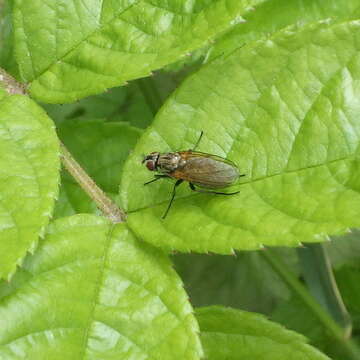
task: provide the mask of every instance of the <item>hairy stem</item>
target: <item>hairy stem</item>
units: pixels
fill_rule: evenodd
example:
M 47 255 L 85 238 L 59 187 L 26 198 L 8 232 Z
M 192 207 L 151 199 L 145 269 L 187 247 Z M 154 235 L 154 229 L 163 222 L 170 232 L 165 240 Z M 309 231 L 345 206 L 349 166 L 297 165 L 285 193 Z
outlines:
M 72 156 L 65 146 L 61 142 L 60 146 L 61 150 L 61 159 L 63 164 L 66 169 L 73 177 L 81 187 L 90 197 L 96 204 L 103 214 L 110 219 L 114 223 L 118 223 L 126 221 L 126 215 L 96 184 L 82 168 Z
M 333 337 L 348 355 L 348 360 L 358 360 L 360 355 L 359 350 L 353 343 L 353 342 L 346 338 L 343 330 L 323 308 L 310 294 L 288 267 L 274 252 L 267 248 L 266 250 L 261 252 L 262 255 L 275 271 L 289 287 L 303 302 L 324 327 L 332 338 Z

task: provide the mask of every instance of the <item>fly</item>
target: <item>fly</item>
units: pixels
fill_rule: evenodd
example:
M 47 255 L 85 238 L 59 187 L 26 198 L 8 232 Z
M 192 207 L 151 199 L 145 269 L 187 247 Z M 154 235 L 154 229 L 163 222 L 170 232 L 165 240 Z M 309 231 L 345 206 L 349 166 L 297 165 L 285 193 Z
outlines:
M 176 188 L 184 181 L 189 182 L 190 190 L 203 193 L 209 193 L 219 195 L 235 195 L 240 191 L 229 193 L 205 190 L 196 188 L 196 187 L 212 189 L 228 187 L 237 181 L 239 177 L 246 176 L 240 173 L 236 165 L 232 162 L 219 156 L 201 152 L 195 151 L 201 140 L 204 131 L 202 131 L 198 140 L 193 149 L 185 151 L 173 152 L 165 153 L 153 152 L 146 156 L 142 162 L 145 164 L 148 170 L 158 172 L 153 179 L 143 185 L 147 185 L 160 179 L 165 178 L 171 178 L 176 179 L 173 189 L 171 198 L 167 208 L 162 218 L 164 219 L 168 214 L 176 193 Z

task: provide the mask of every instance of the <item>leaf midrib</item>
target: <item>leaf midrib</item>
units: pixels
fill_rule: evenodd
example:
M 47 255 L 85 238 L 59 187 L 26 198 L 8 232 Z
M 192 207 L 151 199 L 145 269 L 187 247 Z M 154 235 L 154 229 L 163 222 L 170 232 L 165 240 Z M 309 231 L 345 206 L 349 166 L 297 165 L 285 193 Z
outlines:
M 269 179 L 274 177 L 281 176 L 286 174 L 290 174 L 308 170 L 308 169 L 317 168 L 341 161 L 349 160 L 353 157 L 355 158 L 357 157 L 356 153 L 344 157 L 324 162 L 325 163 L 317 164 L 313 165 L 302 168 L 281 172 L 266 176 L 261 177 L 251 180 L 242 182 L 241 184 L 233 185 L 226 188 L 229 189 L 236 189 L 244 185 Z M 158 202 L 152 205 L 142 207 L 126 212 L 129 214 L 139 211 L 148 209 L 153 208 L 166 203 L 167 204 L 169 200 L 168 199 L 163 201 Z M 192 198 L 192 197 L 204 195 L 199 193 L 190 193 L 185 195 L 175 196 L 174 203 L 178 199 Z

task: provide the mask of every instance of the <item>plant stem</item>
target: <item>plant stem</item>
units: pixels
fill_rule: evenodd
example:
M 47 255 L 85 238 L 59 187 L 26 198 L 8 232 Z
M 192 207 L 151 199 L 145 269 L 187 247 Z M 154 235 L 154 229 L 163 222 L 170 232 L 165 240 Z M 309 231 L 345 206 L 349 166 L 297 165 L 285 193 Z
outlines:
M 336 339 L 340 346 L 345 350 L 349 357 L 349 359 L 356 360 L 360 358 L 359 350 L 357 348 L 351 341 L 346 339 L 343 330 L 310 294 L 288 267 L 274 252 L 269 249 L 267 249 L 261 252 L 262 255 L 275 271 L 284 281 L 289 287 L 304 303 L 315 316 L 334 339 Z
M 2 82 L 4 86 L 4 88 L 7 92 L 8 94 L 13 95 L 18 94 L 22 95 L 26 94 L 25 85 L 18 82 L 4 70 L 0 67 L 0 82 Z
M 153 115 L 154 117 L 161 106 L 163 103 L 162 99 L 160 95 L 152 77 L 147 77 L 149 78 L 144 78 L 137 80 L 139 88 L 143 95 Z
M 114 223 L 118 223 L 126 221 L 126 215 L 96 184 L 82 168 L 72 156 L 65 146 L 61 142 L 60 146 L 61 152 L 61 159 L 63 164 L 66 169 L 74 178 L 81 187 L 90 197 L 96 204 L 103 214 L 110 219 Z
M 345 339 L 350 337 L 352 328 L 351 318 L 346 309 L 337 286 L 332 270 L 330 262 L 323 244 L 307 244 L 306 247 L 297 249 L 298 254 L 302 268 L 305 281 L 311 293 L 314 297 L 329 313 L 336 322 L 343 328 L 344 335 Z

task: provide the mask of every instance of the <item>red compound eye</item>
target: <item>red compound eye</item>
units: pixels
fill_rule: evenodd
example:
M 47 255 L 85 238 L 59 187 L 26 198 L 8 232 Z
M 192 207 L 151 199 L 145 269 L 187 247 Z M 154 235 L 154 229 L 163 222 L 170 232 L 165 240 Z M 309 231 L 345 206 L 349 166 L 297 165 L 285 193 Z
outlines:
M 146 167 L 149 169 L 147 170 L 154 171 L 155 169 L 155 165 L 154 161 L 150 161 L 152 160 L 146 162 Z

